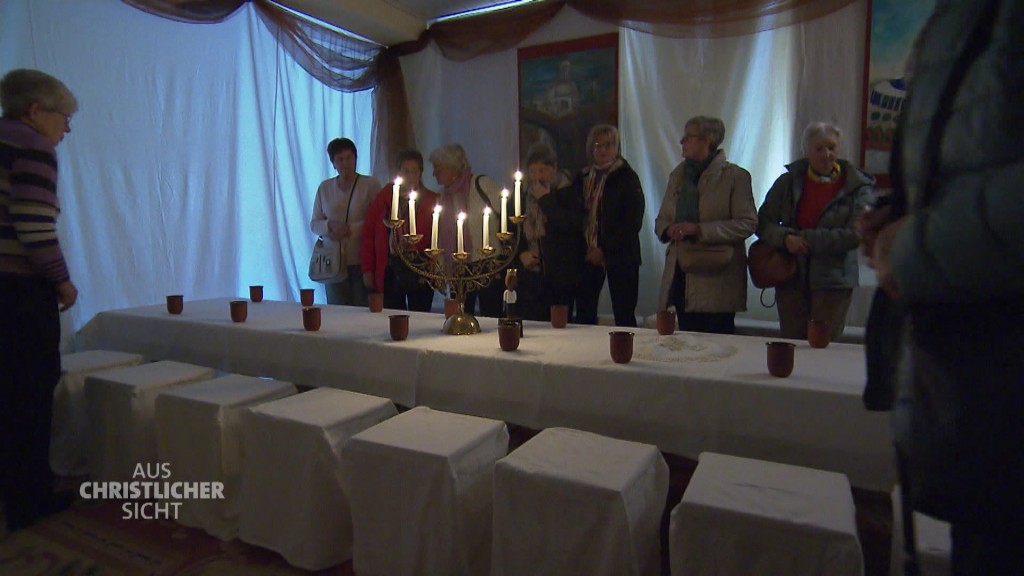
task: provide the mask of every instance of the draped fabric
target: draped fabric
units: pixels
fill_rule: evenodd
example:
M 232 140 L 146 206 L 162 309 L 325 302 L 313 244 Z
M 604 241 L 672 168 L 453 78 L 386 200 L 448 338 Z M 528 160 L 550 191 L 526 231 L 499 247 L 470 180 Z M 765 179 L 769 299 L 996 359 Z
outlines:
M 338 32 L 300 17 L 267 0 L 121 0 L 127 4 L 160 16 L 184 22 L 219 23 L 248 1 L 253 3 L 261 20 L 302 68 L 326 85 L 338 90 L 357 91 L 374 88 L 373 174 L 388 174 L 396 151 L 416 143 L 398 57 L 421 50 L 432 41 L 447 59 L 463 61 L 513 48 L 558 14 L 567 5 L 589 17 L 625 28 L 676 38 L 715 38 L 751 34 L 799 23 L 826 15 L 844 7 L 856 0 L 704 0 L 683 3 L 676 0 L 547 0 L 435 24 L 425 31 L 419 39 L 386 49 Z

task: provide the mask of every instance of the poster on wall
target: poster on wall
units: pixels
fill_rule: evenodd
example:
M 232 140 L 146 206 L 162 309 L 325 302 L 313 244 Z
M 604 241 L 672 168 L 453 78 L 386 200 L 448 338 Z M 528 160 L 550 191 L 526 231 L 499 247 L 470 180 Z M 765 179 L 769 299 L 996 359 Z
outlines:
M 894 136 L 906 97 L 906 68 L 915 39 L 935 7 L 935 0 L 870 0 L 867 50 L 865 70 L 866 74 L 862 152 L 862 164 L 866 170 L 876 176 L 880 187 L 888 187 L 889 160 Z
M 534 143 L 543 142 L 552 146 L 558 156 L 560 166 L 574 174 L 587 164 L 586 138 L 591 127 L 602 123 L 618 126 L 618 34 L 609 34 L 523 48 L 518 49 L 519 91 L 519 148 L 520 162 L 524 161 L 527 152 Z

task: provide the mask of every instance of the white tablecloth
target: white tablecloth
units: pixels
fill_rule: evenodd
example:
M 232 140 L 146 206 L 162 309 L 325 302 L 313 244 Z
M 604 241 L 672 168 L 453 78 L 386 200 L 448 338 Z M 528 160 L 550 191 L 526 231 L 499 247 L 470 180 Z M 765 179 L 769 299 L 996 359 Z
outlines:
M 702 451 L 714 451 L 846 473 L 855 485 L 888 492 L 895 482 L 888 414 L 867 412 L 859 399 L 866 379 L 862 346 L 836 343 L 824 349 L 812 349 L 804 342 L 797 342 L 794 373 L 783 380 L 767 374 L 765 338 L 681 333 L 659 337 L 654 330 L 637 329 L 633 362 L 614 365 L 608 354 L 608 327 L 570 325 L 560 330 L 543 323 L 527 322 L 519 351 L 508 353 L 499 350 L 495 319 L 481 318 L 482 334 L 450 337 L 441 333 L 442 315 L 410 312 L 410 339 L 394 343 L 388 335 L 388 311 L 375 315 L 359 307 L 323 306 L 323 329 L 314 333 L 302 331 L 300 304 L 268 301 L 249 305 L 249 320 L 235 325 L 228 317 L 228 298 L 186 302 L 182 316 L 167 315 L 165 304 L 99 313 L 81 332 L 87 346 L 122 350 L 210 365 L 226 371 L 277 378 L 311 386 L 327 386 L 384 396 L 406 406 L 424 405 L 443 410 L 499 419 L 537 429 L 562 426 L 655 445 L 667 452 L 694 458 Z
M 397 414 L 393 404 L 386 399 L 326 388 L 321 388 L 249 408 L 243 416 L 243 430 L 245 455 L 239 536 L 243 541 L 277 551 L 292 565 L 309 570 L 324 569 L 351 559 L 352 525 L 348 500 L 343 490 L 341 451 L 354 435 Z
M 487 573 L 490 559 L 493 465 L 507 450 L 509 436 L 504 422 L 416 407 L 355 436 L 344 450 L 345 477 L 351 499 L 353 522 L 355 526 L 354 571 L 362 576 L 474 576 Z
M 854 504 L 847 479 L 839 474 L 711 453 L 703 453 L 681 501 L 671 514 L 670 555 L 673 576 L 863 576 L 863 559 L 856 529 Z
M 155 413 L 159 461 L 168 465 L 171 475 L 170 481 L 197 482 L 222 482 L 224 499 L 193 499 L 181 501 L 177 520 L 184 525 L 198 527 L 223 540 L 229 540 L 237 536 L 243 458 L 241 420 L 242 409 L 294 394 L 298 391 L 292 383 L 237 375 L 229 375 L 165 391 L 157 396 Z
M 151 363 L 93 374 L 86 377 L 85 392 L 92 429 L 89 437 L 91 476 L 93 481 L 127 481 L 132 479 L 137 466 L 159 463 L 154 420 L 155 400 L 159 393 L 171 388 L 215 377 L 212 369 L 174 361 L 159 361 Z
M 84 393 L 85 377 L 89 374 L 117 368 L 133 366 L 143 362 L 142 355 L 106 350 L 92 350 L 61 355 L 62 375 L 54 391 L 52 432 L 50 451 L 50 464 L 54 473 L 63 476 L 80 476 L 88 473 L 88 437 L 90 429 Z
M 614 439 L 570 429 L 548 428 L 497 463 L 495 471 L 494 536 L 492 576 L 514 576 L 523 574 L 554 576 L 658 576 L 661 568 L 659 529 L 668 487 L 668 468 L 656 447 Z

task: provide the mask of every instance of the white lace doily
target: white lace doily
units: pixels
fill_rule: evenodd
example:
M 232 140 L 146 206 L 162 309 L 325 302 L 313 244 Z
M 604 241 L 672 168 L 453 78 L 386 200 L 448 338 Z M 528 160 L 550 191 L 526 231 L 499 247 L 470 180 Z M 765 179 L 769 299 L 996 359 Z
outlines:
M 634 343 L 634 357 L 642 359 L 663 362 L 687 363 L 719 361 L 733 356 L 737 351 L 736 347 L 717 341 L 713 336 L 682 333 L 666 336 L 651 334 L 647 334 L 637 337 Z

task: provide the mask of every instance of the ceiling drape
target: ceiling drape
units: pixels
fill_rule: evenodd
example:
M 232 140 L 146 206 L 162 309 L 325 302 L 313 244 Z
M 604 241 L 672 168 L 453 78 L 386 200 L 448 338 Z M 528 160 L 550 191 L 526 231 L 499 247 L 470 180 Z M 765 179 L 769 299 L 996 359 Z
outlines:
M 675 0 L 548 0 L 434 24 L 416 40 L 385 48 L 338 32 L 300 17 L 268 0 L 121 0 L 127 4 L 156 15 L 184 22 L 215 23 L 223 20 L 248 1 L 253 3 L 261 20 L 303 69 L 330 87 L 344 91 L 358 91 L 374 88 L 373 173 L 383 176 L 391 172 L 390 163 L 398 149 L 415 145 L 415 141 L 399 57 L 419 51 L 433 41 L 447 59 L 460 61 L 509 49 L 517 45 L 552 18 L 566 5 L 592 18 L 619 26 L 662 36 L 682 38 L 715 38 L 751 34 L 811 20 L 839 10 L 856 0 L 697 0 L 686 2 Z

